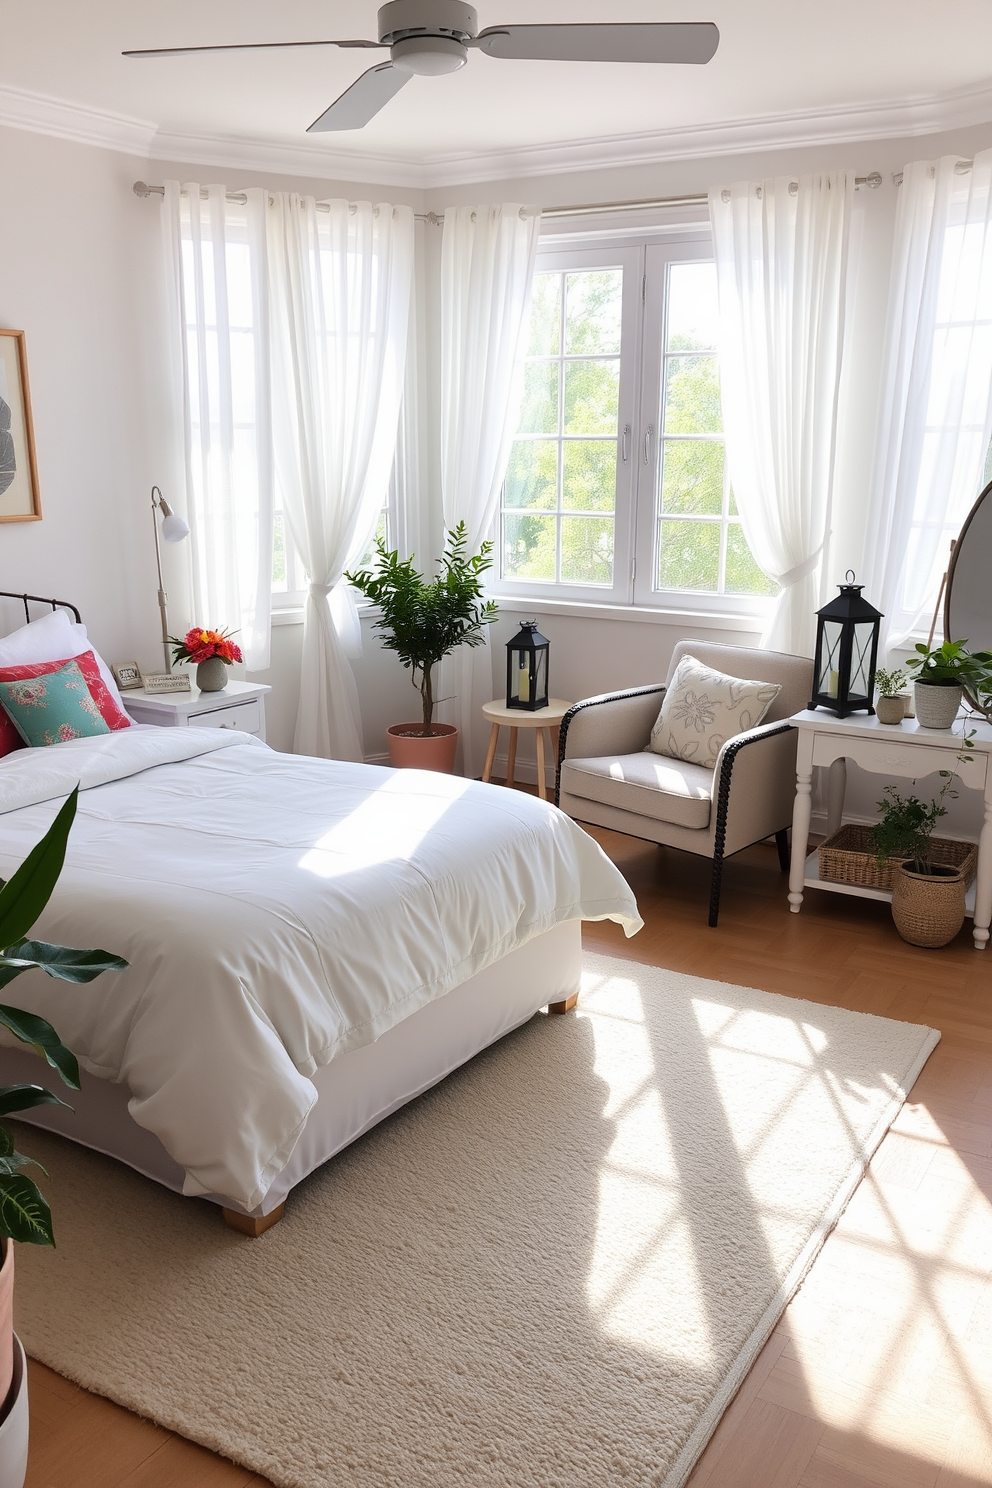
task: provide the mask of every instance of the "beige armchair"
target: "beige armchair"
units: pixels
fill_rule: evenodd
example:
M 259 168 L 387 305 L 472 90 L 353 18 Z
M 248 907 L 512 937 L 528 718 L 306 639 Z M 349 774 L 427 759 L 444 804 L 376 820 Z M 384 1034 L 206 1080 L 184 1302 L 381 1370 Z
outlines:
M 676 645 L 666 683 L 586 699 L 571 707 L 560 728 L 556 801 L 570 817 L 713 859 L 708 924 L 717 925 L 723 860 L 750 845 L 775 835 L 782 872 L 788 871 L 788 835 L 795 795 L 796 731 L 785 720 L 808 705 L 812 684 L 812 660 L 791 655 L 685 640 Z M 685 653 L 728 675 L 782 685 L 762 724 L 727 740 L 713 769 L 656 754 L 646 747 L 666 688 Z

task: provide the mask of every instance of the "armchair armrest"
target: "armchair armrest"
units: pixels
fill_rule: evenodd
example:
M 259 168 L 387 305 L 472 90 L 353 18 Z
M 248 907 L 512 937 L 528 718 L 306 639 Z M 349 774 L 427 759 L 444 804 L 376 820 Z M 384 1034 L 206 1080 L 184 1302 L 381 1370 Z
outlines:
M 788 721 L 777 721 L 748 730 L 729 739 L 720 752 L 714 772 L 714 799 L 716 807 L 714 848 L 717 856 L 728 856 L 787 827 L 791 821 L 795 794 L 795 772 L 798 732 Z
M 667 684 L 657 683 L 634 689 L 591 697 L 573 705 L 564 716 L 560 728 L 555 797 L 558 802 L 561 766 L 565 759 L 598 757 L 608 754 L 628 754 L 638 752 L 647 746 Z

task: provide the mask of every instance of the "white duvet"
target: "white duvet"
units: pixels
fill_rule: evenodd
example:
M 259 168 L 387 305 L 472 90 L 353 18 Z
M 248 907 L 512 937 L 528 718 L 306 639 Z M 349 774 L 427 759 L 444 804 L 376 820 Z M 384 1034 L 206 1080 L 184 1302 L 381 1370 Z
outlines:
M 371 1042 L 405 1017 L 534 936 L 565 920 L 613 918 L 631 935 L 641 926 L 630 887 L 592 839 L 556 809 L 525 794 L 452 777 L 281 755 L 245 735 L 190 729 L 130 730 L 16 753 L 0 761 L 0 876 L 7 877 L 43 833 L 77 780 L 82 788 L 63 876 L 33 934 L 75 946 L 98 946 L 127 957 L 131 968 L 77 988 L 32 972 L 17 980 L 14 1002 L 48 1017 L 88 1071 L 131 1087 L 131 1113 L 186 1171 L 185 1192 L 219 1194 L 254 1209 L 291 1154 L 316 1095 L 310 1076 L 337 1054 Z

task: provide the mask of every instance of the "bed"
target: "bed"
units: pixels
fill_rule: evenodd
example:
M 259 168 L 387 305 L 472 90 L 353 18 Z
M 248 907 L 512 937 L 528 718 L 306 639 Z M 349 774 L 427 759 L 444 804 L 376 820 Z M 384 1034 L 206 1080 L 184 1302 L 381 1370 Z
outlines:
M 281 755 L 249 736 L 227 731 L 137 728 L 13 753 L 0 760 L 0 876 L 7 877 L 45 830 L 74 784 L 82 786 L 63 875 L 34 933 L 66 944 L 102 946 L 128 958 L 129 970 L 78 988 L 32 973 L 17 981 L 17 1003 L 50 1019 L 79 1059 L 84 1076 L 74 1115 L 44 1107 L 23 1117 L 108 1154 L 178 1191 L 212 1200 L 235 1227 L 256 1235 L 279 1219 L 290 1189 L 343 1146 L 545 1006 L 564 1011 L 578 993 L 581 920 L 612 918 L 631 935 L 641 926 L 633 896 L 623 877 L 591 838 L 555 808 L 528 795 L 456 777 Z M 22 1047 L 1 1047 L 0 1082 L 39 1079 L 37 1058 Z

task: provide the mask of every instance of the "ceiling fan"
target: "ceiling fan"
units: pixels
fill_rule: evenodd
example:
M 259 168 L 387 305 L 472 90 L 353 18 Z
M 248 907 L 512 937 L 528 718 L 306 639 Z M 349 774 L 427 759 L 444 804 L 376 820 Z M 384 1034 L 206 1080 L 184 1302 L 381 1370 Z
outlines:
M 704 64 L 713 57 L 720 39 L 714 23 L 518 24 L 490 27 L 479 33 L 477 11 L 462 0 L 392 0 L 378 10 L 379 41 L 351 40 L 255 43 L 163 48 L 125 51 L 124 56 L 144 57 L 241 50 L 257 50 L 296 47 L 388 48 L 391 58 L 367 70 L 309 126 L 308 132 L 354 130 L 365 126 L 415 74 L 431 76 L 452 72 L 464 65 L 471 47 L 497 58 L 539 60 Z

